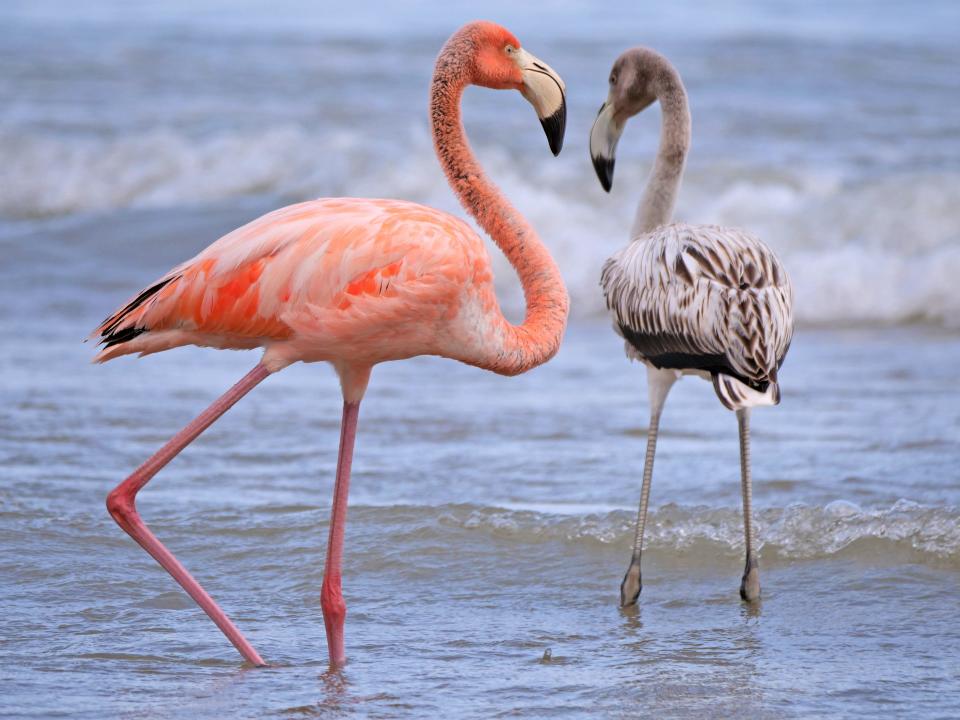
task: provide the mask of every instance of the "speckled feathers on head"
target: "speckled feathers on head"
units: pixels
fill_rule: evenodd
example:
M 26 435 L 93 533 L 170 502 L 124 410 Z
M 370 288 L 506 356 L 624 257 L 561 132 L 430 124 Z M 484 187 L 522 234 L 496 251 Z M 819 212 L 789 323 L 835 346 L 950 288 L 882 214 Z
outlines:
M 489 21 L 479 20 L 468 23 L 450 37 L 441 50 L 438 61 L 443 62 L 448 59 L 458 63 L 467 75 L 465 79 L 472 84 L 493 89 L 520 89 L 523 84 L 522 74 L 519 67 L 503 52 L 508 45 L 519 50 L 521 46 L 519 41 L 508 29 Z
M 610 89 L 618 108 L 616 118 L 619 123 L 641 112 L 658 99 L 662 99 L 683 88 L 683 84 L 678 71 L 667 58 L 654 50 L 644 47 L 635 47 L 624 52 L 614 61 L 609 78 Z

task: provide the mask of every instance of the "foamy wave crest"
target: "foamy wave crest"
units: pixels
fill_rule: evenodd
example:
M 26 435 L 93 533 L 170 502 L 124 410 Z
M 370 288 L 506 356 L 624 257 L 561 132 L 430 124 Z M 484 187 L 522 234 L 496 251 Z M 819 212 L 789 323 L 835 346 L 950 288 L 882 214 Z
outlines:
M 676 217 L 687 221 L 736 225 L 752 231 L 776 249 L 794 279 L 798 321 L 828 324 L 879 324 L 924 321 L 960 328 L 960 176 L 934 172 L 852 180 L 836 174 L 794 170 L 718 166 L 693 166 L 687 174 Z M 293 124 L 260 131 L 224 132 L 207 137 L 189 137 L 165 129 L 113 138 L 87 139 L 0 133 L 0 216 L 30 218 L 130 207 L 172 207 L 224 201 L 238 196 L 271 195 L 285 201 L 340 195 L 401 197 L 460 213 L 435 159 L 426 127 L 410 127 L 403 142 L 372 142 L 357 128 L 331 133 L 311 133 Z M 602 261 L 625 242 L 647 167 L 624 160 L 613 195 L 603 194 L 575 144 L 557 161 L 543 153 L 519 156 L 490 139 L 476 142 L 483 163 L 511 200 L 538 228 L 560 264 L 572 295 L 575 317 L 603 316 L 598 279 Z M 522 313 L 522 294 L 503 257 L 493 255 L 504 307 L 515 315 Z
M 17 219 L 131 207 L 167 207 L 214 202 L 240 196 L 277 193 L 312 195 L 317 191 L 337 191 L 338 181 L 352 173 L 345 163 L 357 158 L 360 138 L 349 131 L 315 138 L 296 126 L 279 126 L 265 131 L 224 133 L 204 138 L 190 138 L 166 129 L 112 138 L 77 138 L 0 134 L 0 153 L 5 158 L 0 170 L 0 214 Z
M 836 501 L 824 507 L 798 505 L 763 510 L 755 517 L 764 560 L 816 559 L 844 554 L 867 555 L 875 551 L 902 551 L 911 554 L 911 560 L 955 567 L 960 566 L 960 508 L 924 506 L 903 499 L 887 509 L 866 510 L 846 501 Z M 635 513 L 626 511 L 567 516 L 533 511 L 451 506 L 442 513 L 440 522 L 523 542 L 560 541 L 629 547 L 632 541 Z M 713 552 L 729 556 L 741 556 L 744 546 L 741 510 L 734 508 L 720 509 L 666 505 L 648 515 L 644 545 L 649 551 L 673 554 Z
M 706 197 L 702 186 L 694 185 L 694 203 L 687 214 L 691 220 L 746 227 L 774 247 L 790 272 L 795 286 L 798 317 L 803 321 L 823 323 L 899 323 L 919 320 L 960 327 L 960 293 L 956 285 L 960 272 L 960 176 L 948 173 L 917 173 L 854 181 L 819 175 L 786 175 L 739 179 L 712 197 Z

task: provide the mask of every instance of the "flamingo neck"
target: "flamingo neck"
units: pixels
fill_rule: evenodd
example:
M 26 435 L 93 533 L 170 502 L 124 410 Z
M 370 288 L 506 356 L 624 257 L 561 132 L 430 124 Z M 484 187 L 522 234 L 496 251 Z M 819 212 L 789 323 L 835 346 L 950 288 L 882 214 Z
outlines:
M 461 118 L 461 96 L 472 78 L 472 40 L 467 36 L 454 35 L 445 45 L 438 58 L 432 84 L 430 110 L 435 149 L 449 183 L 464 207 L 503 252 L 518 275 L 524 292 L 526 310 L 524 322 L 519 327 L 508 322 L 494 301 L 482 357 L 466 361 L 501 374 L 512 375 L 526 371 L 549 360 L 558 350 L 567 321 L 569 300 L 560 272 L 536 232 L 486 176 L 472 152 L 466 137 Z
M 660 141 L 657 155 L 638 207 L 630 238 L 636 238 L 671 221 L 684 169 L 686 155 L 689 147 L 691 134 L 691 120 L 686 93 L 678 72 L 664 59 L 655 94 L 661 105 L 662 120 Z

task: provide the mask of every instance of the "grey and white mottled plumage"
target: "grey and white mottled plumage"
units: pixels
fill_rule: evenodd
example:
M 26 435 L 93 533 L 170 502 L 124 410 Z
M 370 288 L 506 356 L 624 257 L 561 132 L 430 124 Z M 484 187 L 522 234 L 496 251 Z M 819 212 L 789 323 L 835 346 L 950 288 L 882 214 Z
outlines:
M 740 438 L 742 499 L 744 512 L 745 566 L 740 589 L 742 599 L 753 602 L 760 597 L 759 568 L 752 515 L 752 484 L 750 466 L 750 409 L 755 406 L 777 404 L 781 398 L 777 375 L 793 337 L 792 288 L 786 272 L 770 248 L 741 229 L 671 222 L 691 137 L 691 122 L 686 92 L 678 72 L 665 57 L 647 48 L 634 48 L 623 53 L 610 68 L 609 91 L 590 133 L 590 154 L 601 185 L 608 192 L 612 186 L 616 147 L 627 120 L 658 100 L 663 119 L 658 153 L 636 213 L 630 243 L 605 263 L 600 282 L 617 331 L 624 337 L 628 356 L 646 363 L 650 417 L 640 499 L 631 562 L 620 589 L 622 607 L 635 604 L 641 589 L 641 554 L 661 411 L 672 384 L 684 373 L 710 378 L 722 403 L 737 414 Z
M 664 226 L 639 237 L 611 257 L 603 267 L 601 282 L 608 309 L 612 312 L 616 329 L 625 338 L 627 355 L 659 368 L 710 375 L 720 400 L 730 409 L 780 402 L 776 374 L 788 350 L 792 335 L 792 289 L 788 276 L 774 253 L 760 241 L 740 229 L 678 223 Z

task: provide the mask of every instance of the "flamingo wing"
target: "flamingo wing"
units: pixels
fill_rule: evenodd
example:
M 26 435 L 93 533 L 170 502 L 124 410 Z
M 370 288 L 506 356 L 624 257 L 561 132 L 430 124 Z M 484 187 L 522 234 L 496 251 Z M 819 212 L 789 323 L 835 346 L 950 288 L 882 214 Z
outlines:
M 604 265 L 601 283 L 617 327 L 634 354 L 658 367 L 701 370 L 728 376 L 761 393 L 776 381 L 777 371 L 786 354 L 792 335 L 792 290 L 788 276 L 773 252 L 757 239 L 736 229 L 677 224 L 660 228 L 619 251 Z
M 488 260 L 481 241 L 465 223 L 440 211 L 403 201 L 348 199 L 309 201 L 271 212 L 224 236 L 188 262 L 178 265 L 105 320 L 94 332 L 104 346 L 95 359 L 101 362 L 129 352 L 149 353 L 185 344 L 246 348 L 306 335 L 320 337 L 361 331 L 368 337 L 410 319 L 421 320 L 449 315 L 465 285 Z

